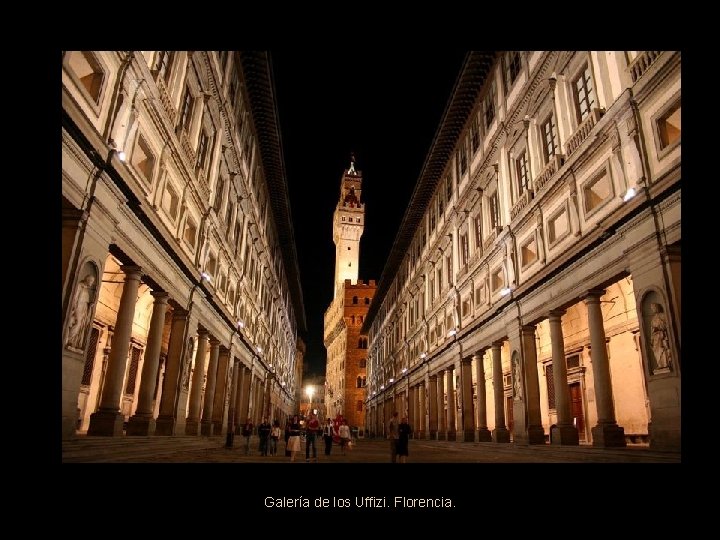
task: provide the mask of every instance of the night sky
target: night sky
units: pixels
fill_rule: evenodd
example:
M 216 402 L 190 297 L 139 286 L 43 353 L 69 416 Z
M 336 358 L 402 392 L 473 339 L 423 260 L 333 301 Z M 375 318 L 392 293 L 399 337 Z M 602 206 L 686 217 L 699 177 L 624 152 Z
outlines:
M 342 173 L 349 166 L 351 151 L 356 155 L 356 168 L 363 172 L 362 196 L 366 213 L 365 227 L 361 242 L 359 278 L 379 280 L 416 182 L 465 56 L 465 51 L 409 50 L 384 51 L 302 50 L 271 51 L 284 156 L 308 330 L 305 376 L 325 375 L 326 352 L 323 343 L 323 315 L 332 300 L 335 256 L 332 234 L 332 216 L 338 200 Z

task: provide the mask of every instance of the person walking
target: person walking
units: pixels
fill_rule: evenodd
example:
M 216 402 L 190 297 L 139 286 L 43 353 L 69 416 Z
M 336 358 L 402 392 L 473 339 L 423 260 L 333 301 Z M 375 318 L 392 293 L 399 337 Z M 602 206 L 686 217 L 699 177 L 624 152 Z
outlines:
M 316 415 L 312 411 L 309 418 L 306 423 L 306 462 L 309 462 L 310 458 L 310 448 L 312 445 L 313 461 L 317 463 L 317 452 L 316 441 L 317 435 L 320 430 L 320 425 Z
M 290 461 L 295 461 L 295 456 L 297 452 L 301 450 L 300 439 L 301 428 L 299 418 L 297 415 L 294 415 L 290 423 L 289 428 L 289 438 L 287 444 L 287 448 L 290 453 Z
M 272 428 L 270 424 L 267 420 L 267 418 L 263 418 L 261 423 L 258 427 L 259 447 L 260 453 L 263 457 L 268 455 L 268 441 L 270 434 Z
M 273 423 L 270 434 L 270 450 L 270 456 L 277 456 L 277 451 L 278 443 L 281 433 L 280 425 L 279 420 L 275 419 Z
M 339 429 L 340 443 L 342 455 L 345 455 L 345 450 L 349 443 L 351 436 L 350 428 L 347 424 L 347 420 L 343 420 L 343 421 Z
M 390 442 L 391 462 L 396 464 L 397 460 L 397 444 L 399 437 L 399 433 L 398 412 L 394 411 L 388 425 L 388 434 L 387 436 Z
M 246 455 L 250 455 L 250 437 L 251 437 L 254 425 L 250 417 L 248 417 L 246 422 L 242 429 L 242 435 L 245 439 L 245 446 L 244 450 Z
M 332 420 L 328 417 L 326 421 L 323 432 L 323 436 L 325 444 L 325 455 L 330 457 L 331 453 L 334 434 L 334 430 Z
M 412 429 L 408 421 L 407 417 L 403 417 L 398 427 L 398 435 L 399 435 L 396 448 L 400 463 L 406 463 L 409 454 L 408 450 L 409 444 L 409 438 L 412 433 Z

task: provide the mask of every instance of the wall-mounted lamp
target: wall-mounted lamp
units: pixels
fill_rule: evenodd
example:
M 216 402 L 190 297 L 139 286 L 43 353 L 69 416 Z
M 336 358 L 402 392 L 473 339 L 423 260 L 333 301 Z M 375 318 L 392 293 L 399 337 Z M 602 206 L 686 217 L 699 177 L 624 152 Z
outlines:
M 389 381 L 389 383 L 394 383 L 395 381 L 395 379 L 394 378 L 390 378 Z
M 210 282 L 211 280 L 211 276 L 206 272 L 202 272 L 201 275 L 201 280 L 207 281 Z
M 244 328 L 245 324 L 244 321 L 240 320 L 238 320 L 237 323 L 238 328 Z
M 401 371 L 403 374 L 407 372 L 407 368 L 403 368 Z
M 126 158 L 126 154 L 123 150 L 118 148 L 114 140 L 110 138 L 109 143 L 110 147 L 115 150 L 119 160 L 123 162 L 125 162 Z
M 259 346 L 257 346 L 256 349 L 258 353 L 262 353 L 262 348 Z
M 512 289 L 509 287 L 503 287 L 500 292 L 501 296 L 506 296 L 511 293 Z
M 447 335 L 449 337 L 455 336 L 457 334 L 457 330 L 455 328 L 451 328 L 453 329 L 450 329 Z
M 427 353 L 425 352 L 424 352 L 420 354 L 420 359 L 423 360 L 427 357 Z
M 625 194 L 623 195 L 622 199 L 625 203 L 626 202 L 633 198 L 637 193 L 636 187 L 632 186 L 627 189 L 627 190 Z

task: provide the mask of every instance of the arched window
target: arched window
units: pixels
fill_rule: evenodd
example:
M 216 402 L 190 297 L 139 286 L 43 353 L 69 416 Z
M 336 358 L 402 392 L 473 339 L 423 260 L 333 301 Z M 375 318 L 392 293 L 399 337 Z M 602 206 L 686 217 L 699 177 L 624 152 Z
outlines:
M 367 297 L 365 297 L 364 301 L 365 305 L 371 304 L 370 303 L 370 299 Z
M 363 342 L 362 338 L 360 338 L 358 344 L 358 348 L 363 348 Z
M 366 359 L 361 359 L 359 362 L 359 367 L 361 368 L 365 368 L 366 366 Z
M 358 304 L 358 298 L 359 297 L 355 296 L 353 298 L 353 304 Z
M 357 388 L 361 388 L 362 386 L 362 377 L 358 376 L 357 378 L 356 385 Z
M 351 317 L 351 324 L 353 324 L 354 326 L 355 322 L 355 317 L 353 314 Z

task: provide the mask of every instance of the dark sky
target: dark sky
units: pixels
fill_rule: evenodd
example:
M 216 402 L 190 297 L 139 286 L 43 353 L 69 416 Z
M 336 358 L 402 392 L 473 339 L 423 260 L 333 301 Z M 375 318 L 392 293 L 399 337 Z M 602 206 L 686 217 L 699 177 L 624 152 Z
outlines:
M 332 216 L 339 197 L 341 175 L 348 166 L 351 151 L 356 155 L 356 167 L 362 171 L 366 221 L 360 247 L 359 279 L 379 279 L 427 153 L 463 61 L 466 51 L 425 51 L 414 49 L 389 51 L 301 50 L 273 50 L 271 54 L 292 214 L 308 328 L 305 376 L 324 375 L 326 354 L 323 342 L 323 315 L 332 299 L 335 255 L 332 233 Z

